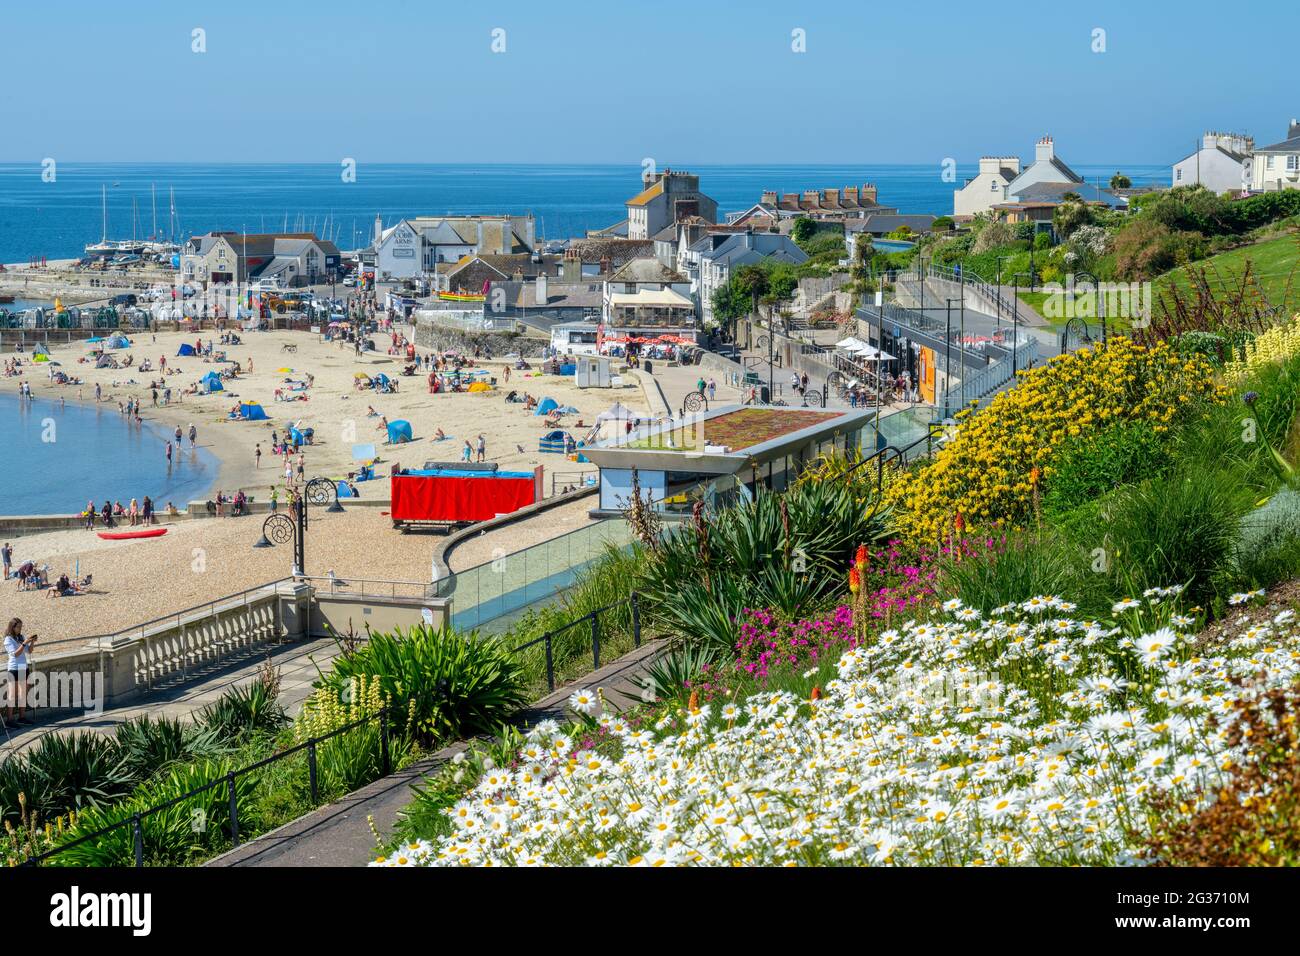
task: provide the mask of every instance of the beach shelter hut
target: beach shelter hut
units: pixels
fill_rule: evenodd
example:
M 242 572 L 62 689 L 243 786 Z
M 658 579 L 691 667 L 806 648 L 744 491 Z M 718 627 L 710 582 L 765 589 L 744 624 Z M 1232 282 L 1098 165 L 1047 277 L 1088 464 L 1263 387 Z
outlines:
M 224 386 L 220 377 L 215 371 L 210 371 L 199 380 L 208 393 L 216 392 L 224 390 Z
M 539 416 L 547 415 L 558 408 L 558 402 L 550 397 L 544 397 L 538 405 L 534 415 Z
M 240 407 L 240 418 L 246 420 L 265 420 L 269 418 L 265 411 L 259 403 L 253 402 L 241 402 Z
M 177 356 L 192 356 L 196 354 L 193 346 L 187 343 L 182 343 L 178 349 Z
M 394 444 L 413 441 L 413 432 L 411 424 L 406 420 L 395 420 L 388 423 L 388 440 L 390 444 Z

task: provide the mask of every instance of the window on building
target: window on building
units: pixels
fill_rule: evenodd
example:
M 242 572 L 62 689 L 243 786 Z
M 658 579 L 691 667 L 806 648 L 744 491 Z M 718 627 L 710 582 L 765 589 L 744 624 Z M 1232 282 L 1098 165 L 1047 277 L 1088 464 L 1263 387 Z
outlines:
M 1270 155 L 1266 157 L 1266 169 L 1272 170 L 1274 166 L 1274 157 Z
M 991 191 L 998 191 L 999 187 L 998 181 L 994 180 L 991 184 Z
M 1181 181 L 1183 177 L 1183 173 L 1182 169 L 1176 169 L 1176 180 Z
M 1300 156 L 1294 155 L 1288 155 L 1287 160 L 1287 171 L 1294 171 L 1298 168 L 1300 168 Z

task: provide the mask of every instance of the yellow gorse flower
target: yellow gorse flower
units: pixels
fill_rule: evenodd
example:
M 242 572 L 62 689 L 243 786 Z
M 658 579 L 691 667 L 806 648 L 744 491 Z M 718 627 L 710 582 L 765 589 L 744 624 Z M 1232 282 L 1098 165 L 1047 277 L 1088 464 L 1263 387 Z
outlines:
M 1120 336 L 1103 348 L 1087 348 L 1051 359 L 1045 364 L 1021 374 L 1016 386 L 996 396 L 987 406 L 962 420 L 953 439 L 942 447 L 931 462 L 892 481 L 885 489 L 886 502 L 892 506 L 900 535 L 920 543 L 937 543 L 951 532 L 951 515 L 960 511 L 970 527 L 1017 527 L 1031 514 L 1036 484 L 1050 482 L 1054 456 L 1065 441 L 1122 421 L 1147 422 L 1156 433 L 1168 431 L 1186 408 L 1199 399 L 1217 400 L 1220 396 L 1210 365 L 1199 358 L 1183 358 L 1163 343 L 1147 347 Z

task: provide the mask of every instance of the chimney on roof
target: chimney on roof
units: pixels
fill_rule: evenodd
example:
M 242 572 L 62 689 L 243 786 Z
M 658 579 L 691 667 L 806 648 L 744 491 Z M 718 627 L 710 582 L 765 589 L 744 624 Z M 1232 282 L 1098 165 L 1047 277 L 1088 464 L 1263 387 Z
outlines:
M 1300 121 L 1295 118 L 1291 118 L 1288 134 L 1288 139 L 1294 138 L 1300 135 Z
M 859 201 L 859 190 L 857 186 L 844 187 L 843 193 L 845 204 L 857 205 Z
M 612 261 L 609 255 L 606 254 L 601 257 L 600 262 L 600 273 L 603 275 L 608 275 L 611 271 Z
M 376 244 L 380 241 L 382 233 L 382 220 L 380 214 L 377 213 L 374 222 L 374 231 L 373 240 Z
M 581 267 L 581 261 L 577 251 L 572 248 L 567 248 L 562 259 L 560 276 L 563 282 L 579 282 L 582 276 Z
M 863 205 L 874 205 L 878 204 L 878 189 L 876 185 L 868 183 L 863 185 L 859 193 L 859 202 Z
M 776 191 L 766 190 L 762 193 L 761 204 L 776 205 L 778 201 L 778 195 Z
M 548 293 L 548 280 L 545 272 L 539 272 L 536 278 L 535 297 L 535 301 L 538 306 L 546 306 L 549 300 Z
M 818 208 L 820 204 L 820 199 L 818 190 L 803 190 L 801 206 L 814 208 Z
M 1036 143 L 1035 152 L 1035 158 L 1036 162 L 1046 162 L 1054 159 L 1054 144 L 1051 136 L 1045 136 Z

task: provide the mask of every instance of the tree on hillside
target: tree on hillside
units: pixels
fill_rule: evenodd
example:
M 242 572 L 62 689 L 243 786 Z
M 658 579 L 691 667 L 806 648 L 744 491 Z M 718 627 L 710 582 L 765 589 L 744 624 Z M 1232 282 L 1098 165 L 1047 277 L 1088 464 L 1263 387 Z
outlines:
M 1132 184 L 1131 179 L 1122 173 L 1118 172 L 1111 177 L 1109 184 L 1112 190 L 1125 189 L 1131 188 Z
M 791 236 L 796 243 L 801 245 L 806 242 L 814 235 L 817 230 L 816 222 L 808 216 L 802 216 L 795 219 L 792 228 Z

